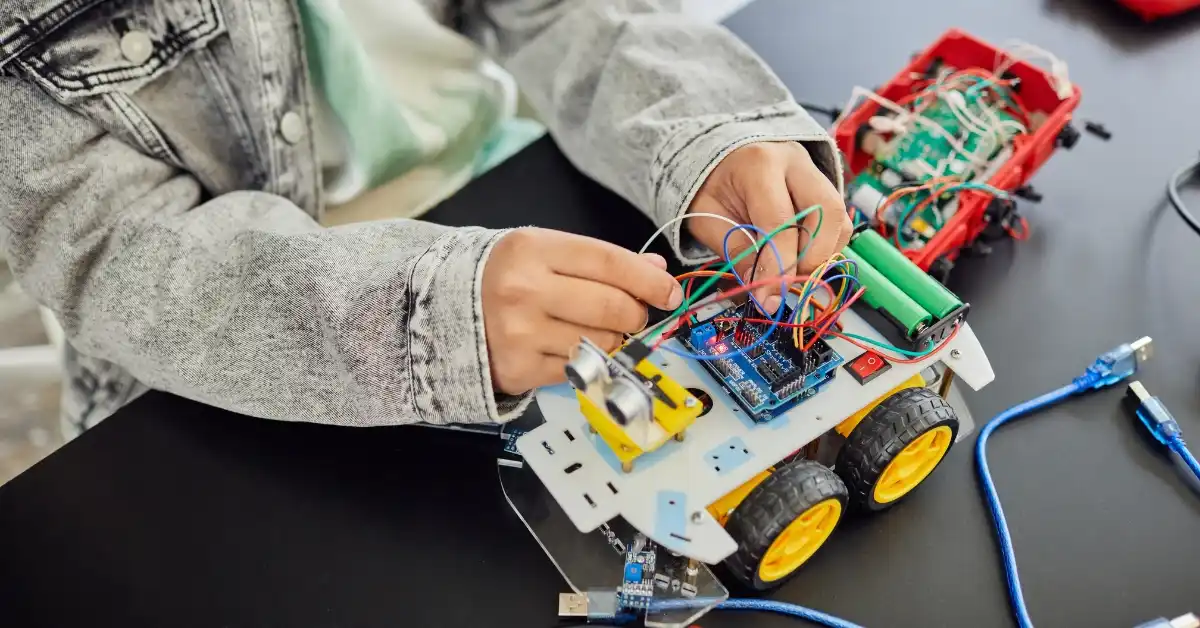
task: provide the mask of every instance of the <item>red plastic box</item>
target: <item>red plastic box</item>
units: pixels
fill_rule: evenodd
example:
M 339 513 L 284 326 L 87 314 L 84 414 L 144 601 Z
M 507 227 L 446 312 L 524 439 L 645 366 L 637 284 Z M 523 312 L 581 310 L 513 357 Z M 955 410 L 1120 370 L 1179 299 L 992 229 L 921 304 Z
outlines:
M 1047 118 L 1033 133 L 1015 137 L 1012 157 L 986 183 L 1010 192 L 1024 185 L 1058 147 L 1060 135 L 1068 125 L 1082 96 L 1077 85 L 1066 99 L 1060 99 L 1053 86 L 1052 74 L 1047 70 L 1024 61 L 1018 61 L 1007 71 L 1021 80 L 1019 95 L 1029 113 L 1042 112 Z M 879 95 L 894 101 L 910 93 L 915 82 L 936 57 L 958 69 L 978 67 L 990 70 L 1006 58 L 1001 50 L 958 29 L 951 29 L 945 33 L 928 49 L 912 58 L 911 62 L 878 91 Z M 968 190 L 959 195 L 959 209 L 922 249 L 906 251 L 906 255 L 926 272 L 941 257 L 954 262 L 962 249 L 974 243 L 988 224 L 984 214 L 993 198 L 982 192 Z M 867 166 L 872 158 L 858 149 L 856 139 L 858 132 L 880 108 L 873 101 L 865 101 L 853 111 L 842 118 L 834 129 L 835 141 L 847 157 L 848 167 L 854 177 Z
M 1144 19 L 1151 20 L 1181 13 L 1194 8 L 1200 7 L 1200 0 L 1117 0 L 1121 3 L 1139 15 Z

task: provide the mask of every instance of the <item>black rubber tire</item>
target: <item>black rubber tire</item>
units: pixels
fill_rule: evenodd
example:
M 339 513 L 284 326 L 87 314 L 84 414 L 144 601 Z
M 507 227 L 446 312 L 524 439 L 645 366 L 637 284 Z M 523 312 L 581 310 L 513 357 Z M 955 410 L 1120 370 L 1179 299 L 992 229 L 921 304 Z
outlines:
M 929 388 L 908 388 L 893 394 L 869 412 L 850 435 L 838 454 L 835 469 L 849 491 L 850 505 L 855 510 L 873 512 L 889 508 L 908 496 L 911 492 L 889 503 L 879 503 L 874 498 L 874 488 L 890 462 L 907 446 L 928 431 L 941 426 L 949 426 L 952 432 L 951 449 L 959 429 L 959 421 L 954 410 L 946 400 Z M 946 459 L 944 455 L 938 466 Z
M 836 499 L 841 503 L 843 520 L 847 507 L 848 491 L 840 478 L 829 468 L 814 461 L 800 459 L 777 469 L 749 494 L 730 516 L 726 524 L 726 530 L 738 544 L 738 550 L 723 562 L 729 574 L 742 585 L 753 591 L 766 591 L 776 588 L 792 577 L 799 569 L 780 579 L 766 582 L 759 578 L 759 566 L 768 549 L 783 530 L 797 518 L 814 506 L 829 499 Z

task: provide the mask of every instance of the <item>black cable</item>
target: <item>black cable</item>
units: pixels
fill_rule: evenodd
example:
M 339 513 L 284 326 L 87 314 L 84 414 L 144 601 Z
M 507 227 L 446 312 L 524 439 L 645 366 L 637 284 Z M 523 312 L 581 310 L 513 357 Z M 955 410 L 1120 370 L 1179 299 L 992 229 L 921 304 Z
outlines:
M 841 113 L 838 108 L 831 107 L 827 107 L 799 101 L 796 103 L 811 113 L 817 113 L 829 117 L 831 121 L 837 120 Z
M 1167 189 L 1168 197 L 1177 212 L 1193 231 L 1200 235 L 1200 221 L 1189 210 L 1184 203 L 1180 195 L 1179 189 L 1187 176 L 1195 177 L 1200 175 L 1200 159 L 1177 171 L 1168 182 Z
M 753 264 L 751 272 L 746 282 L 748 284 L 753 282 L 755 278 L 761 256 L 767 247 L 765 246 L 759 248 L 753 260 Z M 808 235 L 811 241 L 812 235 L 811 230 L 802 225 L 793 225 L 788 228 L 794 228 L 806 235 Z M 798 260 L 791 266 L 795 266 L 800 261 Z
M 748 284 L 753 283 L 758 269 L 761 256 L 767 247 L 763 246 L 758 249 L 753 259 L 751 272 L 746 282 Z M 749 307 L 752 301 L 748 297 L 744 305 L 743 303 L 741 318 L 745 318 L 749 316 L 751 312 Z M 794 228 L 812 238 L 812 232 L 806 226 L 800 225 L 793 225 L 788 228 Z M 739 320 L 734 331 L 737 332 L 742 322 Z M 798 259 L 792 266 L 798 264 L 800 260 Z

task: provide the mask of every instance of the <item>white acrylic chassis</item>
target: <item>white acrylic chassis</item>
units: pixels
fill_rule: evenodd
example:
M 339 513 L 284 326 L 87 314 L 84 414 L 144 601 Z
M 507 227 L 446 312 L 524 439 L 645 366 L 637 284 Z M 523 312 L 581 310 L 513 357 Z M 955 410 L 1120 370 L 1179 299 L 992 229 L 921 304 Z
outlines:
M 983 349 L 969 326 L 964 322 L 953 339 L 918 364 L 896 364 L 864 386 L 842 368 L 835 378 L 818 394 L 768 423 L 755 424 L 699 363 L 660 351 L 649 357 L 681 385 L 707 391 L 714 401 L 711 411 L 696 420 L 682 442 L 671 441 L 655 451 L 640 456 L 629 473 L 622 472 L 620 463 L 606 443 L 590 432 L 573 389 L 567 383 L 539 390 L 536 395 L 546 422 L 517 440 L 518 450 L 580 532 L 590 532 L 619 515 L 656 542 L 674 552 L 714 565 L 736 551 L 737 544 L 707 511 L 707 506 L 815 439 L 870 402 L 940 360 L 975 391 L 993 381 L 994 374 Z M 851 311 L 840 318 L 847 331 L 883 341 L 882 336 Z M 836 337 L 828 342 L 849 363 L 864 351 Z

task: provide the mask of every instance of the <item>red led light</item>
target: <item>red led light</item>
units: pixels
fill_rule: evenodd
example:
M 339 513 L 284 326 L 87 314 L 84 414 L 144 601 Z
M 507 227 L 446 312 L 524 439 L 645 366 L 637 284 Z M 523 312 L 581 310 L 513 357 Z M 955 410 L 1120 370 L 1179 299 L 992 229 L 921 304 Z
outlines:
M 725 353 L 728 349 L 727 345 L 723 344 L 718 344 L 720 345 L 716 345 L 714 349 L 716 353 L 721 354 Z

